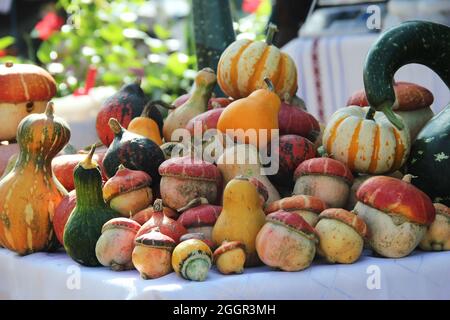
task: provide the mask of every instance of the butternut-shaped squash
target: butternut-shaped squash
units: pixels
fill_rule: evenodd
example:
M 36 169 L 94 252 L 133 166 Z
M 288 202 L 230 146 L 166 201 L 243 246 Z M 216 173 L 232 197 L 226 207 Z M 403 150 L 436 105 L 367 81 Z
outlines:
M 64 120 L 53 115 L 53 103 L 49 102 L 44 113 L 29 115 L 20 122 L 17 133 L 17 140 L 20 147 L 19 156 L 13 170 L 0 181 L 0 242 L 3 246 L 20 254 L 24 255 L 39 251 L 50 250 L 56 243 L 52 223 L 54 210 L 67 192 L 52 174 L 51 163 L 54 156 L 63 149 L 70 139 L 70 129 Z
M 280 195 L 277 190 L 270 181 L 267 176 L 263 175 L 264 169 L 261 165 L 259 158 L 259 154 L 257 150 L 253 145 L 242 144 L 238 144 L 226 149 L 217 161 L 217 166 L 221 173 L 223 178 L 223 184 L 227 185 L 231 180 L 237 176 L 242 175 L 249 177 L 253 177 L 259 180 L 266 188 L 268 192 L 268 198 L 265 204 L 267 204 L 280 199 Z
M 271 140 L 272 134 L 271 130 L 278 129 L 278 115 L 281 104 L 281 100 L 274 91 L 274 88 L 270 80 L 267 78 L 265 79 L 268 89 L 260 89 L 255 91 L 247 97 L 233 102 L 227 106 L 220 116 L 217 125 L 217 129 L 223 133 L 228 135 L 236 141 L 242 143 L 250 143 L 259 147 L 265 147 Z M 243 130 L 242 134 L 239 132 Z
M 225 188 L 223 198 L 223 208 L 217 220 L 212 232 L 213 241 L 218 245 L 222 244 L 225 241 L 240 241 L 245 245 L 246 251 L 246 257 L 245 266 L 249 267 L 259 265 L 261 262 L 257 254 L 255 244 L 256 237 L 259 231 L 265 223 L 265 216 L 260 199 L 260 196 L 255 185 L 249 181 L 246 177 L 241 176 L 235 178 L 228 183 Z

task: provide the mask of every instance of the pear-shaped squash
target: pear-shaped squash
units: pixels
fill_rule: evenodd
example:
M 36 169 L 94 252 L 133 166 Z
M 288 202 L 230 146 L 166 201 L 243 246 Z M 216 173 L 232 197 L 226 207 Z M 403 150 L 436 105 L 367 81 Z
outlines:
M 55 209 L 67 192 L 52 174 L 51 161 L 56 154 L 61 151 L 70 139 L 70 130 L 64 120 L 53 115 L 53 102 L 47 105 L 45 113 L 39 114 L 32 114 L 26 117 L 20 122 L 17 133 L 17 138 L 20 148 L 20 153 L 13 170 L 0 181 L 0 243 L 5 247 L 22 255 L 50 249 L 55 239 L 52 225 L 52 221 Z
M 163 152 L 155 142 L 143 136 L 131 132 L 123 128 L 117 120 L 112 117 L 109 122 L 110 128 L 114 132 L 115 136 L 113 143 L 110 145 L 103 160 L 103 165 L 107 176 L 112 177 L 118 169 L 120 164 L 122 164 L 127 168 L 133 170 L 143 171 L 147 173 L 151 176 L 154 185 L 159 183 L 160 179 L 158 168 L 165 159 Z
M 280 196 L 277 190 L 264 173 L 265 168 L 262 167 L 260 163 L 258 150 L 252 145 L 242 144 L 238 144 L 226 149 L 217 161 L 217 166 L 221 173 L 223 178 L 223 185 L 225 185 L 237 176 L 242 175 L 249 177 L 253 177 L 257 179 L 266 187 L 268 194 L 267 204 L 280 199 Z
M 273 91 L 274 89 L 270 79 L 265 79 L 268 89 L 260 89 L 255 91 L 247 97 L 235 101 L 228 105 L 220 116 L 217 125 L 217 129 L 223 133 L 227 134 L 236 141 L 242 143 L 249 143 L 259 147 L 265 147 L 271 140 L 272 134 L 271 130 L 278 129 L 278 114 L 280 109 L 281 101 L 279 97 Z
M 256 266 L 260 263 L 255 246 L 256 237 L 259 231 L 265 223 L 265 216 L 259 194 L 255 185 L 246 177 L 240 176 L 232 180 L 226 185 L 223 197 L 223 208 L 217 220 L 212 232 L 213 241 L 218 245 L 225 241 L 240 241 L 245 245 L 246 251 L 246 259 L 245 266 Z
M 156 109 L 156 105 L 151 103 L 146 105 L 140 117 L 135 117 L 137 118 L 132 119 L 128 126 L 128 130 L 132 132 L 143 136 L 151 140 L 160 146 L 162 144 L 162 140 L 158 124 L 152 117 L 153 110 Z
M 74 260 L 79 263 L 86 266 L 96 266 L 100 264 L 96 256 L 95 250 L 97 241 L 101 235 L 102 227 L 109 220 L 120 217 L 120 214 L 109 207 L 105 202 L 103 198 L 101 173 L 98 164 L 92 160 L 95 149 L 93 146 L 90 152 L 84 161 L 80 162 L 74 171 L 74 175 L 75 187 L 77 199 L 75 208 L 70 215 L 64 229 L 63 240 L 67 254 Z
M 163 135 L 166 142 L 172 141 L 172 135 L 175 130 L 179 128 L 184 129 L 187 124 L 191 119 L 207 110 L 208 102 L 211 96 L 213 88 L 216 83 L 216 76 L 213 70 L 209 68 L 201 69 L 196 76 L 192 95 L 191 95 L 187 101 L 173 111 L 169 113 L 164 123 L 163 130 Z

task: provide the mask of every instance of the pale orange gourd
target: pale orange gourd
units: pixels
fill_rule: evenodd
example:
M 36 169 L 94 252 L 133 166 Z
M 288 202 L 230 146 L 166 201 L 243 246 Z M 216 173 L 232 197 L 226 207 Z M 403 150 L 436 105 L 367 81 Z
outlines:
M 222 54 L 218 64 L 217 75 L 218 83 L 224 93 L 232 98 L 237 99 L 249 96 L 254 91 L 265 87 L 263 78 L 267 77 L 274 83 L 274 90 L 279 96 L 282 99 L 290 98 L 294 96 L 297 90 L 297 70 L 295 64 L 290 56 L 276 47 L 272 45 L 272 39 L 277 29 L 272 23 L 269 27 L 266 41 L 253 41 L 246 39 L 241 39 L 234 42 L 228 46 Z
M 54 211 L 63 197 L 67 192 L 52 174 L 51 162 L 53 158 L 68 143 L 70 136 L 70 131 L 64 120 L 53 115 L 53 105 L 51 101 L 47 106 L 45 113 L 29 115 L 20 122 L 17 133 L 17 140 L 20 147 L 19 156 L 13 170 L 0 181 L 0 243 L 5 247 L 22 255 L 50 249 L 56 243 L 52 223 Z
M 163 144 L 158 124 L 150 117 L 151 113 L 151 108 L 154 108 L 156 106 L 149 104 L 145 106 L 141 116 L 132 119 L 128 126 L 129 131 L 143 136 L 151 140 L 160 146 Z
M 269 89 L 260 89 L 255 91 L 248 97 L 233 102 L 227 106 L 220 116 L 217 125 L 217 129 L 226 134 L 228 130 L 236 130 L 241 129 L 245 131 L 251 129 L 256 130 L 256 141 L 249 132 L 243 136 L 238 135 L 234 137 L 236 142 L 246 143 L 250 143 L 260 148 L 271 141 L 271 129 L 278 129 L 278 115 L 281 104 L 281 100 L 273 91 L 273 87 L 270 80 L 265 79 Z M 260 131 L 265 129 L 267 132 Z

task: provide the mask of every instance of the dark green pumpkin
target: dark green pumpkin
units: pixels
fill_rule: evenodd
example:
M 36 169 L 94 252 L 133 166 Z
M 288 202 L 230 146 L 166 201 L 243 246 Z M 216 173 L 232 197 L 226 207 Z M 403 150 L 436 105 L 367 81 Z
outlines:
M 95 252 L 96 243 L 101 234 L 102 227 L 107 221 L 120 216 L 117 212 L 110 208 L 105 202 L 103 198 L 102 187 L 102 179 L 100 170 L 98 166 L 92 159 L 95 148 L 93 147 L 86 159 L 78 164 L 74 171 L 74 179 L 77 198 L 77 203 L 68 220 L 64 229 L 64 246 L 67 253 L 72 259 L 81 264 L 87 266 L 96 266 L 100 265 Z
M 450 104 L 447 107 L 428 122 L 426 126 L 422 129 L 412 146 L 411 152 L 407 166 L 407 172 L 413 175 L 412 183 L 431 197 L 434 202 L 440 202 L 450 207 Z
M 120 164 L 121 164 L 130 169 L 143 171 L 149 174 L 152 178 L 153 184 L 155 185 L 159 184 L 160 178 L 158 170 L 159 166 L 165 159 L 164 153 L 156 143 L 147 138 L 124 129 L 116 119 L 110 118 L 109 125 L 115 136 L 113 141 L 107 151 L 103 160 L 103 166 L 107 177 L 112 177 L 116 172 Z
M 374 44 L 368 54 L 365 64 L 363 73 L 365 90 L 369 104 L 373 109 L 384 112 L 390 121 L 401 130 L 403 125 L 395 116 L 392 110 L 392 107 L 396 99 L 393 84 L 393 79 L 394 75 L 399 68 L 407 64 L 414 63 L 422 64 L 427 66 L 437 73 L 448 86 L 450 86 L 450 27 L 440 24 L 424 21 L 410 21 L 401 24 L 384 32 Z

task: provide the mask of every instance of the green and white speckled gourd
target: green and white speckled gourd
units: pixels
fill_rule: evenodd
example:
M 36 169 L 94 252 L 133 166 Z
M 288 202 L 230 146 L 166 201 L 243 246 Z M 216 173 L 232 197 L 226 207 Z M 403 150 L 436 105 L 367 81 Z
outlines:
M 364 82 L 369 105 L 390 115 L 391 107 L 395 102 L 395 95 L 393 87 L 393 77 L 396 71 L 404 65 L 411 63 L 419 63 L 427 66 L 437 73 L 448 87 L 450 87 L 450 27 L 435 23 L 423 21 L 411 21 L 402 24 L 389 30 L 381 36 L 368 54 L 364 70 Z M 445 109 L 428 122 L 426 126 L 421 130 L 412 146 L 407 165 L 407 172 L 413 175 L 412 183 L 426 193 L 436 202 L 440 202 L 446 205 L 450 205 L 450 177 L 448 173 L 450 169 L 450 104 Z M 402 126 L 395 117 L 387 116 L 397 127 Z

